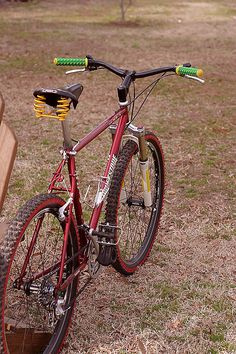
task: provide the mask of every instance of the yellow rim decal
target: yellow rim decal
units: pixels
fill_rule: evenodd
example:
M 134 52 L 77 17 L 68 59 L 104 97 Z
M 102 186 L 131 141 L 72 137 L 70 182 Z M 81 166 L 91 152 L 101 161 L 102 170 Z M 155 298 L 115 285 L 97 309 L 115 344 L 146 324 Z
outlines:
M 151 189 L 150 186 L 150 173 L 148 168 L 146 171 L 146 180 L 147 186 L 147 190 L 149 193 Z

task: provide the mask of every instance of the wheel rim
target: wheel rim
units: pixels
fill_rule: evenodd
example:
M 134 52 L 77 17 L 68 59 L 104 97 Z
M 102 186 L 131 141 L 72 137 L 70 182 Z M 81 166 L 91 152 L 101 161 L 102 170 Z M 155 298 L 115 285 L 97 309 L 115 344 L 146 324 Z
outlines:
M 26 284 L 30 284 L 29 280 L 36 274 L 45 271 L 60 261 L 61 252 L 63 240 L 63 228 L 57 217 L 56 209 L 51 208 L 46 208 L 34 216 L 28 224 L 24 232 L 20 235 L 16 250 L 12 261 L 5 292 L 5 306 L 4 317 L 6 341 L 9 349 L 12 345 L 12 333 L 17 334 L 18 341 L 17 345 L 19 353 L 23 353 L 29 348 L 35 352 L 42 352 L 50 342 L 52 334 L 59 333 L 66 316 L 55 316 L 55 311 L 52 311 L 53 294 L 53 290 L 57 282 L 58 271 L 50 272 L 31 283 L 28 288 L 21 286 L 21 289 L 16 289 L 16 281 L 19 277 L 26 254 L 25 250 L 29 248 L 31 238 L 35 229 L 35 225 L 41 224 L 36 243 L 29 261 L 24 278 Z M 60 300 L 69 303 L 71 296 L 71 287 L 69 287 L 65 293 L 60 294 Z M 39 344 L 35 350 L 35 343 L 35 342 L 41 340 L 41 348 Z M 68 249 L 71 248 L 71 240 Z M 32 291 L 35 287 L 35 292 Z M 41 333 L 41 336 L 37 333 Z
M 126 169 L 124 178 L 122 182 L 123 186 L 120 195 L 120 201 L 117 216 L 117 224 L 120 229 L 117 233 L 118 237 L 120 257 L 127 265 L 134 266 L 141 261 L 152 241 L 152 235 L 156 226 L 156 222 L 160 212 L 162 198 L 160 194 L 162 189 L 161 183 L 160 172 L 161 171 L 159 158 L 155 148 L 151 142 L 148 142 L 148 156 L 150 172 L 150 178 L 152 198 L 153 203 L 151 207 L 144 207 L 142 183 L 139 167 L 139 157 L 138 153 L 134 153 L 131 158 Z M 123 198 L 125 194 L 127 198 Z M 124 188 L 125 193 L 122 192 Z

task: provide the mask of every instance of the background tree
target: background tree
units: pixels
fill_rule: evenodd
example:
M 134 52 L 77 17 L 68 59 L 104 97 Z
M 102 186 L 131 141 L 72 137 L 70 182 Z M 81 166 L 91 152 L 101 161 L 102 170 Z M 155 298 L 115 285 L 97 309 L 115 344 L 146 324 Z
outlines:
M 125 15 L 127 11 L 127 10 L 132 4 L 132 0 L 124 1 L 126 0 L 120 0 L 120 4 L 121 16 L 121 20 L 124 21 L 125 21 Z

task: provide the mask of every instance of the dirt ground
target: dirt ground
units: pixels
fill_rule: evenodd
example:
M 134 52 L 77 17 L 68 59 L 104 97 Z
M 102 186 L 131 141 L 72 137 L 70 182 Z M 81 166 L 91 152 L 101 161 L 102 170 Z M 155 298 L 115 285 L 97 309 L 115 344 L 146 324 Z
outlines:
M 160 82 L 136 120 L 137 125 L 142 124 L 154 131 L 161 140 L 166 159 L 166 198 L 158 239 L 148 260 L 132 277 L 124 278 L 109 268 L 81 294 L 63 353 L 148 353 L 212 353 L 236 353 L 236 286 L 235 191 L 235 152 L 236 4 L 233 0 L 190 1 L 136 0 L 128 11 L 126 24 L 120 22 L 118 0 L 63 1 L 42 1 L 0 4 L 0 89 L 6 100 L 5 120 L 15 129 L 19 142 L 18 154 L 1 220 L 10 220 L 23 203 L 37 193 L 45 192 L 53 169 L 61 157 L 57 152 L 61 142 L 60 125 L 57 121 L 39 120 L 34 119 L 32 91 L 39 87 L 59 87 L 69 83 L 81 82 L 85 87 L 77 110 L 71 114 L 70 120 L 74 138 L 80 138 L 106 116 L 117 109 L 116 88 L 120 81 L 109 72 L 101 71 L 70 76 L 64 76 L 64 69 L 53 66 L 52 59 L 56 56 L 82 56 L 89 54 L 124 68 L 139 70 L 162 66 L 189 62 L 204 69 L 205 85 L 173 76 Z M 98 159 L 107 148 L 106 143 L 109 139 L 101 137 L 78 157 L 82 189 L 100 175 L 104 165 L 104 158 Z M 137 82 L 137 91 L 149 83 L 150 78 Z

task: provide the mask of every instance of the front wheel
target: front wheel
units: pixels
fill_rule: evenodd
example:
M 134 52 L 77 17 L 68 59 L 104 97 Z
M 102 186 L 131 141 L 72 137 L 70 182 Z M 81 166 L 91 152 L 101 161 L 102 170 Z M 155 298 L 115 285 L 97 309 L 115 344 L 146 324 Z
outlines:
M 58 353 L 66 335 L 73 309 L 77 286 L 77 276 L 64 291 L 56 292 L 63 241 L 65 222 L 60 221 L 58 215 L 59 208 L 65 204 L 64 200 L 53 194 L 43 194 L 32 199 L 21 208 L 8 230 L 2 247 L 0 259 L 0 300 L 2 317 L 1 322 L 0 353 Z M 63 274 L 64 281 L 78 265 L 78 256 L 79 246 L 73 220 L 70 225 L 68 245 L 66 253 L 66 262 Z
M 152 133 L 146 132 L 145 139 L 147 144 L 151 193 L 151 206 L 145 206 L 144 199 L 143 183 L 140 168 L 138 144 L 132 140 L 128 140 L 120 152 L 112 180 L 107 200 L 106 211 L 106 223 L 116 226 L 115 233 L 115 238 L 117 258 L 113 265 L 116 270 L 123 274 L 128 275 L 132 274 L 137 268 L 145 262 L 150 252 L 157 233 L 163 203 L 164 191 L 164 162 L 162 149 L 158 138 Z

